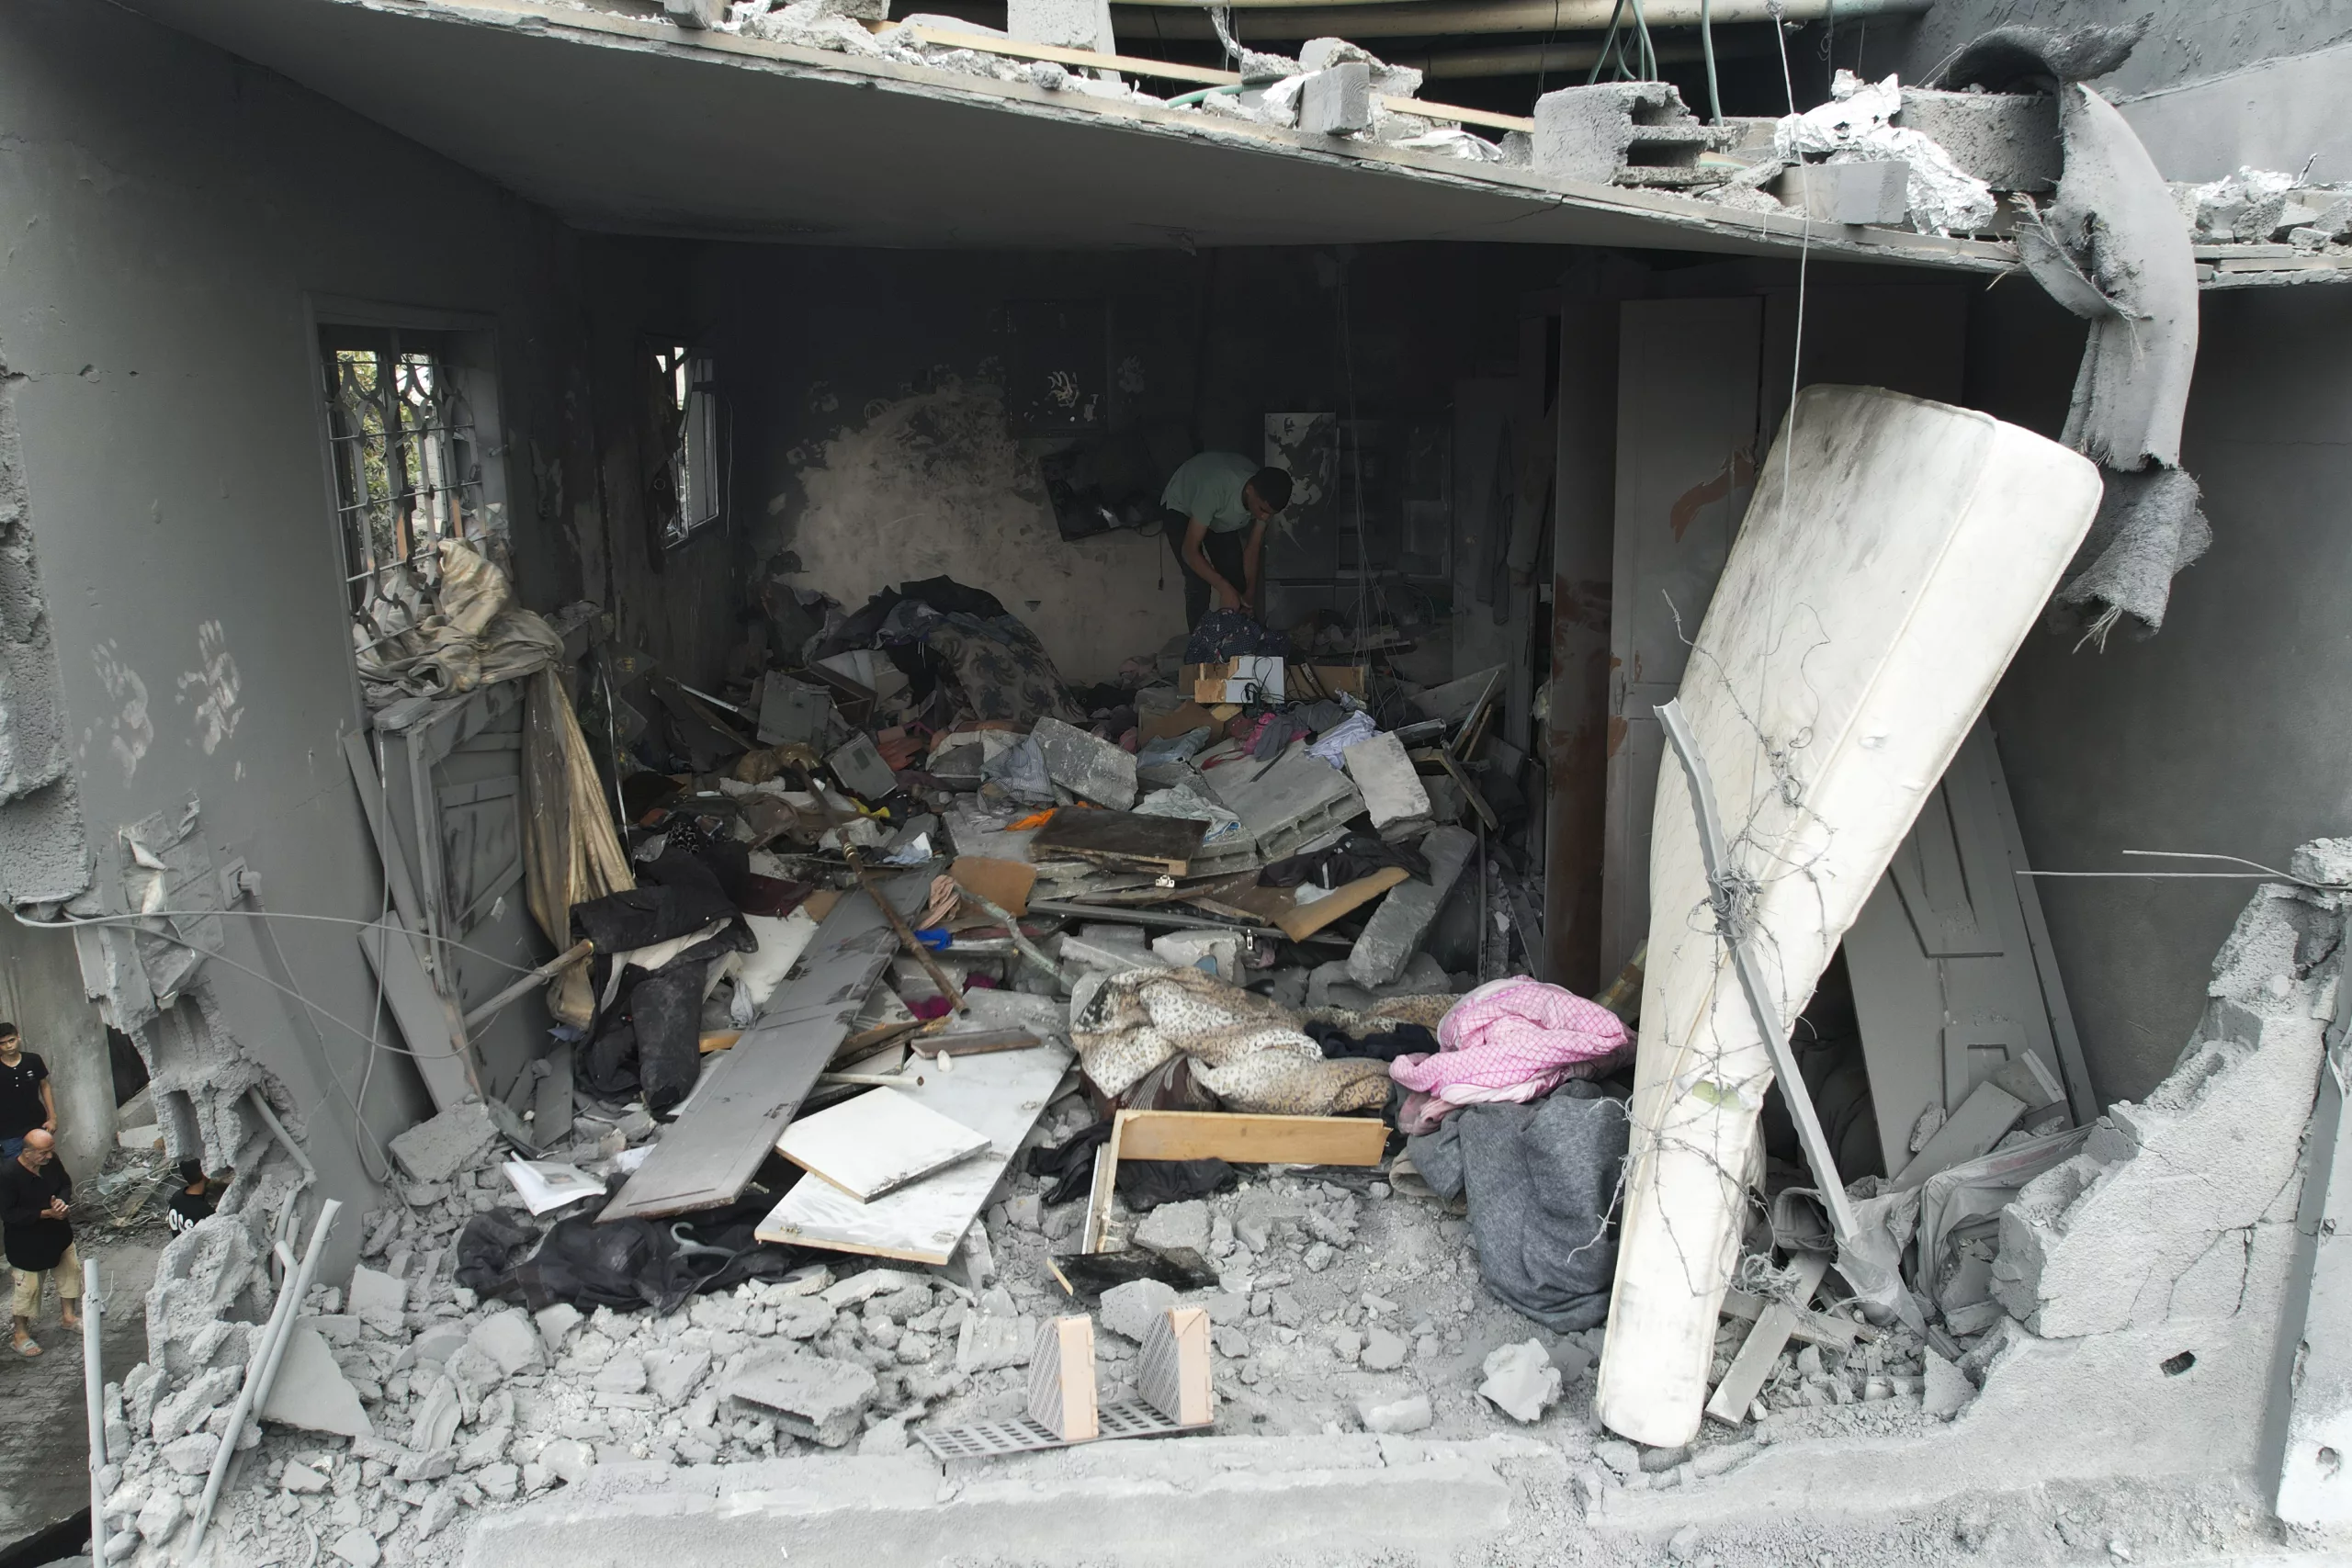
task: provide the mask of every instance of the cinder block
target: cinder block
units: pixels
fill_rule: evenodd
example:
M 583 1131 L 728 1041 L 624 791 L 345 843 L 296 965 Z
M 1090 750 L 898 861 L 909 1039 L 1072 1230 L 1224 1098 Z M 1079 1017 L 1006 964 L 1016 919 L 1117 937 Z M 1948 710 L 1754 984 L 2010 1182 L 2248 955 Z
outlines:
M 1008 0 L 1006 30 L 1014 40 L 1114 53 L 1116 48 L 1109 0 Z
M 1698 162 L 1701 152 L 1727 144 L 1735 133 L 1730 129 L 1708 127 L 1690 113 L 1671 83 L 1604 83 L 1560 89 L 1537 99 L 1532 149 L 1534 167 L 1550 175 L 1592 182 L 1669 186 L 1703 185 L 1720 181 L 1721 170 L 1702 169 Z
M 1797 165 L 1787 170 L 1775 181 L 1772 194 L 1784 204 L 1801 211 L 1815 220 L 1840 224 L 1898 226 L 1907 221 L 1909 164 L 1901 159 Z
M 1385 985 L 1401 974 L 1477 848 L 1477 839 L 1458 826 L 1433 829 L 1422 840 L 1421 852 L 1430 866 L 1430 880 L 1409 879 L 1386 894 L 1352 948 L 1347 963 L 1348 976 L 1366 987 Z
M 1428 825 L 1432 816 L 1432 804 L 1402 742 L 1394 733 L 1383 732 L 1344 750 L 1345 769 L 1362 792 L 1374 828 L 1385 837 L 1395 837 L 1388 829 Z
M 1941 146 L 1962 171 L 1998 190 L 2038 194 L 2053 190 L 2064 164 L 2056 98 L 2043 94 L 1964 93 L 1905 86 L 1895 125 L 1920 132 Z
M 1312 134 L 1351 135 L 1370 129 L 1373 118 L 1373 95 L 1370 65 L 1362 62 L 1345 62 L 1308 74 L 1303 84 L 1298 129 Z

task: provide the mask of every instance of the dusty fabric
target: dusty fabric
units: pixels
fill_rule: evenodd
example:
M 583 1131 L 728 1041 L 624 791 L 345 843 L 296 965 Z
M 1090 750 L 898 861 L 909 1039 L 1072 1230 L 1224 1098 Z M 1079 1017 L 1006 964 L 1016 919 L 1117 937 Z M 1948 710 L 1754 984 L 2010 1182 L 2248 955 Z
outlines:
M 1442 1200 L 1466 1195 L 1481 1273 L 1492 1293 L 1536 1323 L 1564 1334 L 1593 1326 L 1607 1317 L 1617 1245 L 1609 1226 L 1628 1143 L 1629 1120 L 1624 1104 L 1590 1083 L 1574 1082 L 1535 1103 L 1469 1106 L 1448 1118 L 1436 1132 L 1408 1140 L 1407 1156 Z
M 1288 649 L 1287 637 L 1262 625 L 1244 610 L 1221 608 L 1209 611 L 1191 632 L 1185 649 L 1185 663 L 1203 663 L 1246 656 L 1287 657 Z
M 1193 969 L 1142 968 L 1109 976 L 1071 1021 L 1071 1036 L 1088 1076 L 1103 1094 L 1114 1099 L 1173 1055 L 1190 1056 L 1194 1077 L 1230 1110 L 1256 1113 L 1321 1115 L 1378 1111 L 1387 1100 L 1386 1068 L 1377 1060 L 1325 1060 L 1320 1048 L 1303 1030 L 1301 1014 Z
M 1430 1115 L 1442 1117 L 1444 1106 L 1533 1100 L 1550 1092 L 1569 1076 L 1590 1077 L 1624 1060 L 1630 1050 L 1630 1034 L 1615 1014 L 1561 987 L 1515 976 L 1484 985 L 1455 1001 L 1438 1027 L 1436 1055 L 1399 1056 L 1390 1066 L 1391 1077 L 1405 1089 L 1431 1096 L 1439 1103 L 1427 1108 Z
M 2211 543 L 2211 529 L 2199 504 L 2199 488 L 2189 475 L 2177 468 L 2153 467 L 2139 473 L 2106 473 L 2102 503 L 2053 600 L 2047 618 L 2052 629 L 2102 641 L 2109 630 L 2120 627 L 2134 637 L 2146 637 L 2159 629 L 2167 608 L 2171 578 L 2203 555 Z
M 635 887 L 635 881 L 612 822 L 611 810 L 576 716 L 556 671 L 550 667 L 531 675 L 526 691 L 522 773 L 526 817 L 523 840 L 527 902 L 544 935 L 559 949 L 570 947 L 572 907 Z
M 402 581 L 382 587 L 356 625 L 356 659 L 367 700 L 379 707 L 403 696 L 457 694 L 546 668 L 562 657 L 562 637 L 534 612 L 514 607 L 511 586 L 499 568 L 464 539 L 437 540 L 432 583 L 425 584 L 407 566 L 390 575 Z
M 1046 716 L 1081 724 L 1085 721 L 1046 650 L 1026 626 L 1008 615 L 985 620 L 958 613 L 944 615 L 923 634 L 923 642 L 943 660 L 961 693 L 956 718 L 998 719 L 1028 724 Z

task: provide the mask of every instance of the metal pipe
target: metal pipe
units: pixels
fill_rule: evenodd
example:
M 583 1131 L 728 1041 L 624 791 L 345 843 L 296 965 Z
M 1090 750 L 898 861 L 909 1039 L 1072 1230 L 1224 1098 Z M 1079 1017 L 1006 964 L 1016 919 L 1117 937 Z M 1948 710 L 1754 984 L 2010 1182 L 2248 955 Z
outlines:
M 529 971 L 495 995 L 465 1014 L 463 1020 L 465 1027 L 469 1033 L 505 1006 L 564 969 L 591 956 L 594 951 L 594 942 L 582 940 L 548 962 Z
M 315 1183 L 318 1178 L 315 1168 L 307 1156 L 290 1136 L 268 1104 L 259 1087 L 249 1089 L 249 1099 L 268 1129 L 302 1171 L 306 1184 Z
M 212 1514 L 248 1418 L 263 1405 L 282 1358 L 302 1298 L 307 1294 L 322 1258 L 324 1243 L 342 1205 L 337 1200 L 325 1199 L 300 1267 L 292 1280 L 283 1287 L 264 1331 L 263 1342 L 248 1364 L 248 1371 L 214 1458 L 183 1560 L 197 1562 Z
M 104 1490 L 100 1473 L 107 1461 L 102 1389 L 102 1302 L 99 1295 L 99 1276 L 96 1261 L 84 1259 L 82 1309 L 91 1518 L 91 1559 L 94 1563 L 105 1563 Z
M 1428 55 L 1397 54 L 1385 57 L 1392 63 L 1419 68 L 1430 80 L 1477 79 L 1536 74 L 1542 72 L 1583 69 L 1596 64 L 1601 57 L 1599 47 L 1590 43 L 1510 45 Z M 1657 59 L 1661 64 L 1693 62 L 1702 58 L 1699 46 L 1669 44 L 1656 49 Z M 1715 51 L 1721 58 L 1764 54 L 1765 49 L 1724 47 Z
M 1249 10 L 1243 30 L 1251 44 L 1333 35 L 1356 40 L 1375 37 L 1439 36 L 1506 32 L 1599 33 L 1608 27 L 1611 0 L 1558 0 L 1556 22 L 1553 0 L 1237 0 L 1237 8 Z M 1214 40 L 1215 32 L 1201 7 L 1159 0 L 1119 0 L 1118 31 L 1123 42 L 1155 38 Z M 1644 12 L 1649 28 L 1701 27 L 1702 0 L 1645 0 Z M 1772 18 L 1763 0 L 1707 0 L 1710 26 L 1769 24 Z M 1836 7 L 1840 17 L 1918 15 L 1928 9 L 1928 0 L 1846 0 Z M 1789 0 L 1785 19 L 1794 22 L 1820 20 L 1829 14 L 1829 0 Z

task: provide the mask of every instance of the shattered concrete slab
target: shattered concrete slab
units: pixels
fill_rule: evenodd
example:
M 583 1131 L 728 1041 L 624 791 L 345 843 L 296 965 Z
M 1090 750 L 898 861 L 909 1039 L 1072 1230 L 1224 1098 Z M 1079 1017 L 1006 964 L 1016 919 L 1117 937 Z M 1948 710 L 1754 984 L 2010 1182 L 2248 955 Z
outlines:
M 1477 839 L 1464 829 L 1451 826 L 1433 829 L 1421 841 L 1421 852 L 1431 868 L 1430 880 L 1409 879 L 1386 894 L 1356 942 L 1347 961 L 1347 974 L 1356 984 L 1368 987 L 1383 986 L 1397 978 L 1436 919 L 1447 896 L 1476 852 Z
M 406 1130 L 390 1142 L 390 1152 L 411 1180 L 421 1183 L 446 1183 L 456 1172 L 470 1164 L 498 1134 L 487 1108 L 479 1100 L 459 1104 Z
M 1032 731 L 1052 781 L 1084 800 L 1116 810 L 1126 810 L 1134 805 L 1137 791 L 1135 756 L 1112 742 L 1103 740 L 1058 719 L 1048 717 L 1038 720 Z

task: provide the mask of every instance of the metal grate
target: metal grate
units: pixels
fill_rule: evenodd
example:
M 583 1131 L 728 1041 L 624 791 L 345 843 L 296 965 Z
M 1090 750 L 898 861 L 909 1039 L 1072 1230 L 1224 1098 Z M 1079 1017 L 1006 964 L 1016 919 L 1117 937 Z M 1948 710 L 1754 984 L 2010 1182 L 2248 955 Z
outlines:
M 433 548 L 440 538 L 483 538 L 488 528 L 481 451 L 472 412 L 456 376 L 433 349 L 387 331 L 365 346 L 352 346 L 348 334 L 322 348 L 338 517 L 345 542 L 350 611 L 364 618 L 377 598 L 404 596 L 403 568 L 424 584 L 433 581 Z
M 1005 1420 L 977 1422 L 951 1427 L 919 1427 L 914 1435 L 941 1460 L 980 1459 L 1076 1446 L 1067 1443 L 1038 1420 L 1025 1416 Z M 1100 1404 L 1097 1411 L 1101 1439 L 1151 1438 L 1175 1435 L 1184 1429 L 1138 1399 L 1124 1398 Z

